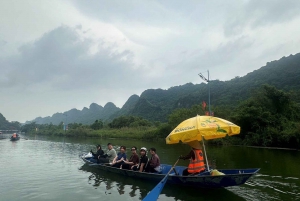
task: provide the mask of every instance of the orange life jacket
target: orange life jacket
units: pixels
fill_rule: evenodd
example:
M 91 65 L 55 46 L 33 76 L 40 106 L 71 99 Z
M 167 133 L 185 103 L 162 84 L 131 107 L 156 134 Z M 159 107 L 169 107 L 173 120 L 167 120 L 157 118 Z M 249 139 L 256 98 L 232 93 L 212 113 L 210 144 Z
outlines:
M 202 150 L 193 150 L 195 155 L 195 157 L 194 161 L 192 157 L 190 160 L 190 162 L 188 166 L 188 172 L 192 174 L 201 172 L 201 171 L 205 170 L 205 166 L 204 161 Z

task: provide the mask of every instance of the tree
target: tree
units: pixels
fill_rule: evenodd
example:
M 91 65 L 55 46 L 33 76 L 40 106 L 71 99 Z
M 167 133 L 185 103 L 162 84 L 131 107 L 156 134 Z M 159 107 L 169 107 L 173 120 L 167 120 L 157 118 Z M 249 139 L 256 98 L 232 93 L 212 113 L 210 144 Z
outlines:
M 277 89 L 275 87 L 267 85 L 263 85 L 259 90 L 254 93 L 252 97 L 247 100 L 242 102 L 235 110 L 233 113 L 232 118 L 235 123 L 241 127 L 241 133 L 240 137 L 246 141 L 246 143 L 261 146 L 285 146 L 292 147 L 300 145 L 300 138 L 298 133 L 300 132 L 299 122 L 300 118 L 300 107 L 290 99 L 290 94 Z M 294 139 L 293 145 L 289 143 Z
M 91 125 L 90 126 L 91 128 L 95 130 L 98 130 L 103 128 L 103 124 L 102 120 L 97 120 Z

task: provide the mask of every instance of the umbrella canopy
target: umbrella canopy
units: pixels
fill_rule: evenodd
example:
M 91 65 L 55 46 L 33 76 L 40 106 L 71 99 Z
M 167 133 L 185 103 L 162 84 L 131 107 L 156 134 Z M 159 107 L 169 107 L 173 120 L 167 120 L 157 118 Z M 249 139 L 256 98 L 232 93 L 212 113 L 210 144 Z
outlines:
M 179 143 L 180 141 L 184 143 L 188 143 L 194 141 L 201 141 L 202 137 L 206 140 L 221 138 L 225 137 L 227 135 L 232 136 L 230 135 L 235 135 L 240 133 L 240 127 L 226 120 L 217 117 L 207 116 L 201 116 L 197 115 L 197 116 L 186 120 L 179 124 L 166 138 L 166 144 L 172 144 Z

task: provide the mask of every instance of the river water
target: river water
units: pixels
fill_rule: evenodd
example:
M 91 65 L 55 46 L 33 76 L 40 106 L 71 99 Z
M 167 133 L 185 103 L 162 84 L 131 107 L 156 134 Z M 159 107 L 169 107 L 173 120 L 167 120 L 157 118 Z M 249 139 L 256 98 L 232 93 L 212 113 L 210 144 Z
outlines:
M 11 142 L 8 135 L 5 139 L 0 139 L 0 201 L 29 200 L 62 200 L 66 201 L 93 200 L 119 200 L 123 201 L 142 200 L 156 183 L 126 177 L 105 172 L 86 165 L 79 159 L 78 155 L 91 149 L 95 150 L 95 145 L 100 143 L 105 150 L 108 142 L 113 143 L 116 148 L 123 145 L 129 148 L 133 145 L 139 148 L 143 146 L 148 148 L 155 147 L 163 163 L 174 164 L 179 155 L 186 155 L 190 149 L 187 145 L 167 145 L 162 141 L 149 142 L 143 141 L 111 139 L 74 138 L 58 138 L 39 136 L 23 136 L 19 141 Z M 228 200 L 232 201 L 249 200 L 300 200 L 300 151 L 228 146 L 206 146 L 208 158 L 212 166 L 217 169 L 234 168 L 261 168 L 258 174 L 250 179 L 245 185 L 220 189 L 192 189 L 166 184 L 158 200 L 180 200 L 193 201 Z M 179 165 L 187 165 L 188 161 L 180 161 Z M 126 152 L 130 155 L 130 149 Z

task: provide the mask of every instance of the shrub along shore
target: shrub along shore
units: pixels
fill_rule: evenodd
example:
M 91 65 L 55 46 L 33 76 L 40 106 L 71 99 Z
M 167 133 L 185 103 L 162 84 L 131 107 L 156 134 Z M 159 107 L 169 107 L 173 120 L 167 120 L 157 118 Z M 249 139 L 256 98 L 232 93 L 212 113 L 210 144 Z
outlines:
M 126 128 L 114 129 L 106 128 L 108 129 L 95 130 L 88 128 L 81 127 L 81 128 L 72 129 L 65 131 L 62 129 L 52 129 L 54 130 L 46 129 L 38 129 L 38 131 L 31 131 L 25 134 L 34 135 L 50 135 L 55 136 L 76 137 L 82 137 L 103 138 L 111 138 L 128 139 L 132 139 L 151 140 L 160 138 L 155 134 L 155 132 L 157 128 L 153 127 L 137 128 Z

